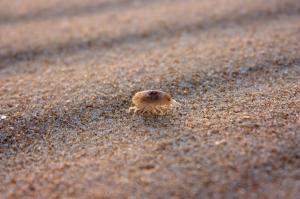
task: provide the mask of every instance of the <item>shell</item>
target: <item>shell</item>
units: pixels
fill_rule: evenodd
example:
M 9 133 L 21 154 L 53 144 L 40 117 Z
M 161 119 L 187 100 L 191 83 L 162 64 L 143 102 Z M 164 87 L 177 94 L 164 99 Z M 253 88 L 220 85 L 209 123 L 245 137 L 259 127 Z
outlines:
M 180 105 L 178 102 L 173 99 L 172 99 L 171 95 L 165 92 L 158 90 L 144 90 L 146 91 L 141 91 L 136 93 L 133 97 L 132 102 L 134 106 L 129 108 L 129 112 L 134 112 L 134 114 L 139 113 L 143 115 L 164 115 L 168 113 L 174 106 L 175 105 Z

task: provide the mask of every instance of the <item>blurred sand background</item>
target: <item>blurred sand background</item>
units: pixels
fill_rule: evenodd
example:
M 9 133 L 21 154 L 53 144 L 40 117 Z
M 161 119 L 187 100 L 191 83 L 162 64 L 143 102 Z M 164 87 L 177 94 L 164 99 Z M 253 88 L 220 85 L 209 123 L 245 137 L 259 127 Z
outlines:
M 45 0 L 0 0 L 0 198 L 165 198 L 270 198 L 297 199 L 300 193 L 300 2 L 296 0 L 93 0 Z M 131 97 L 135 92 L 145 89 L 160 89 L 170 93 L 184 107 L 164 117 L 133 117 L 126 112 L 131 103 Z

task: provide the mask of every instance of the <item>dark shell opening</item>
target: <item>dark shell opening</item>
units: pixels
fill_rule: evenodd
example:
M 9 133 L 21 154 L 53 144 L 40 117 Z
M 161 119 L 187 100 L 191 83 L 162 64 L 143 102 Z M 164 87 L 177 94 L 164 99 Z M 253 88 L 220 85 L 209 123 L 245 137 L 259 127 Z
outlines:
M 157 91 L 149 91 L 148 95 L 150 99 L 154 101 L 155 100 L 159 100 L 160 98 L 160 93 Z

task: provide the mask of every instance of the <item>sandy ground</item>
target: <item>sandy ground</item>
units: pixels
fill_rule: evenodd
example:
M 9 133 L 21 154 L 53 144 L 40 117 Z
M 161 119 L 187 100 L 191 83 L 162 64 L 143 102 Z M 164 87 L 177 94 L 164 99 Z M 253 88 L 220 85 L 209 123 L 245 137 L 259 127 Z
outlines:
M 0 0 L 0 198 L 144 198 L 242 198 L 297 199 L 300 193 L 300 2 L 296 0 L 197 0 L 101 0 L 71 0 L 67 1 L 53 0 L 26 0 L 22 1 Z M 145 89 L 161 89 L 169 93 L 184 106 L 163 117 L 134 117 L 127 113 L 133 93 Z

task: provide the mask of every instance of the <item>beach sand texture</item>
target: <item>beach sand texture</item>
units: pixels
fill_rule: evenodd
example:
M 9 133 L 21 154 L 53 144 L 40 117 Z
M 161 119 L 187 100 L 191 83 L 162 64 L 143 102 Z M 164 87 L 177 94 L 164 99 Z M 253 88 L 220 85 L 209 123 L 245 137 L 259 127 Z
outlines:
M 70 0 L 66 1 L 52 0 L 28 0 L 22 1 L 0 0 L 0 198 L 14 199 L 19 198 L 78 198 L 82 199 L 105 198 L 239 198 L 272 199 L 276 198 L 295 199 L 300 196 L 300 2 L 296 0 L 144 0 Z M 171 94 L 182 106 L 166 116 L 152 117 L 133 116 L 127 112 L 135 92 L 150 89 L 159 89 Z

